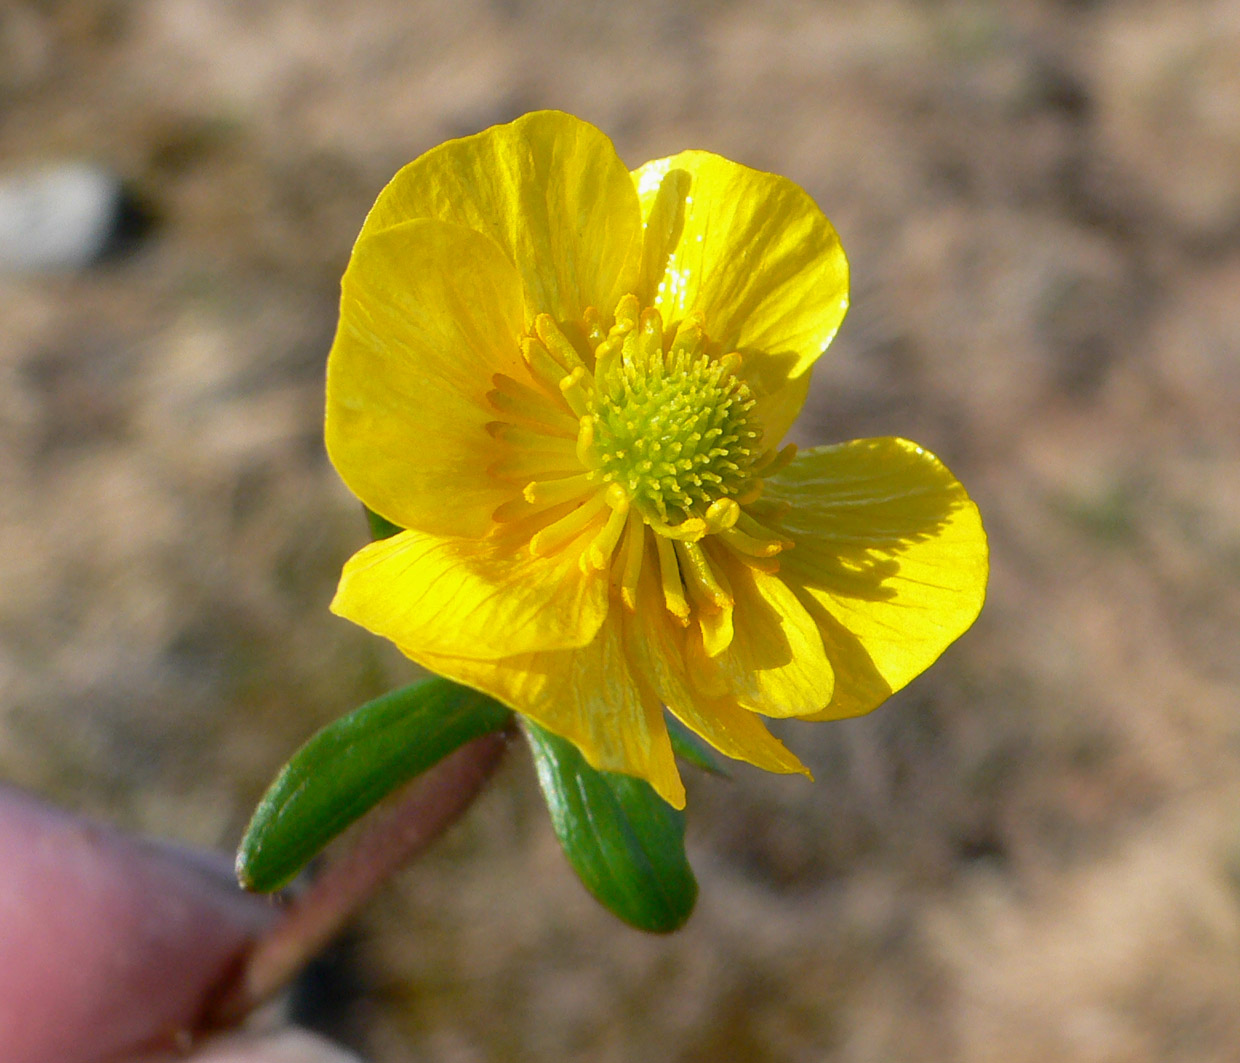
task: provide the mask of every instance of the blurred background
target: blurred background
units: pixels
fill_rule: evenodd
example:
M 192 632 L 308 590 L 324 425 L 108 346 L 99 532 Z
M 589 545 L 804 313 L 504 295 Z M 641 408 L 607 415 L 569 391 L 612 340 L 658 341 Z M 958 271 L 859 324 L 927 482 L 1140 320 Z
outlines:
M 436 143 L 548 105 L 574 112 L 607 130 L 629 165 L 694 146 L 795 178 L 836 223 L 854 267 L 853 311 L 816 374 L 798 443 L 900 433 L 942 455 L 979 502 L 992 539 L 990 600 L 978 623 L 935 668 L 866 719 L 780 729 L 818 782 L 737 769 L 731 782 L 691 776 L 689 842 L 703 894 L 687 930 L 664 940 L 626 929 L 588 898 L 560 856 L 523 749 L 454 833 L 383 893 L 325 977 L 319 1021 L 380 1063 L 562 1060 L 779 1061 L 1234 1061 L 1240 1042 L 1240 7 L 1238 0 L 1099 0 L 603 3 L 562 0 L 371 0 L 5 0 L 0 9 L 0 239 L 9 224 L 9 260 L 0 277 L 0 778 L 131 829 L 230 850 L 277 766 L 318 726 L 413 673 L 402 657 L 326 611 L 341 563 L 366 537 L 365 521 L 322 453 L 322 382 L 342 270 L 367 208 L 394 170 Z M 70 163 L 96 166 L 91 181 L 38 179 L 35 196 L 66 196 L 46 261 L 12 234 L 33 218 L 27 173 Z

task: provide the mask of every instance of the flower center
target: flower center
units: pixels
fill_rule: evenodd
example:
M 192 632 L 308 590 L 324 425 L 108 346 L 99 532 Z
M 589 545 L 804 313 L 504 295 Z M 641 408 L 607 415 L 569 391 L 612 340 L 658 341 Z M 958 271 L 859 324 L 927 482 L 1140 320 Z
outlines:
M 533 334 L 520 344 L 528 382 L 497 373 L 488 400 L 502 418 L 487 427 L 506 446 L 489 473 L 514 485 L 514 497 L 493 513 L 497 525 L 529 530 L 529 550 L 538 557 L 575 548 L 583 573 L 608 573 L 625 606 L 635 609 L 643 568 L 655 564 L 665 607 L 682 624 L 698 620 L 706 652 L 717 655 L 732 641 L 732 596 L 725 573 L 730 559 L 767 571 L 778 570 L 777 554 L 793 544 L 765 524 L 780 515 L 760 500 L 762 480 L 792 459 L 796 447 L 761 451 L 762 428 L 754 416 L 755 399 L 739 372 L 743 359 L 736 352 L 713 358 L 700 317 L 685 318 L 668 340 L 658 309 L 641 309 L 634 295 L 621 298 L 609 330 L 592 308 L 575 330 L 576 342 L 547 315 L 537 316 Z
M 648 309 L 635 321 L 621 319 L 620 326 L 596 351 L 595 383 L 588 414 L 586 461 L 605 483 L 618 483 L 631 504 L 645 516 L 666 524 L 704 515 L 711 502 L 740 493 L 748 483 L 762 430 L 750 421 L 754 402 L 747 385 L 734 374 L 741 360 L 736 354 L 713 362 L 705 352 L 705 337 L 696 321 L 681 326 L 665 352 L 659 311 Z

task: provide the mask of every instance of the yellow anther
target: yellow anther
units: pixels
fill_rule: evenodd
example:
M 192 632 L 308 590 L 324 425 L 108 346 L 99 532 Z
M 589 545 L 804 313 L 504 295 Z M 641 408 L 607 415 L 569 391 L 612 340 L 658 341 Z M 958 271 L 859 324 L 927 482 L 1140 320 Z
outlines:
M 643 357 L 643 336 L 639 328 L 631 328 L 624 335 L 621 343 L 620 354 L 621 372 L 613 371 L 607 381 L 612 400 L 620 400 L 637 380 L 637 372 L 639 365 L 643 372 L 646 366 Z
M 612 485 L 604 494 L 606 503 L 613 508 L 604 527 L 595 537 L 586 552 L 582 554 L 581 565 L 584 572 L 588 567 L 598 571 L 603 571 L 607 569 L 613 554 L 627 523 L 629 504 L 627 498 L 617 485 Z
M 488 466 L 487 472 L 497 478 L 523 486 L 531 481 L 557 479 L 573 475 L 581 471 L 581 466 L 576 456 L 575 444 L 569 440 L 550 436 L 538 436 L 541 445 L 535 446 L 514 445 L 506 448 L 502 455 Z M 511 443 L 510 437 L 506 434 L 502 438 Z
M 750 568 L 772 575 L 777 574 L 780 570 L 780 562 L 778 557 L 757 557 L 744 553 L 738 552 L 734 555 L 738 561 Z
M 732 498 L 722 498 L 714 501 L 707 509 L 705 516 L 708 533 L 716 533 L 735 525 L 740 515 L 740 505 Z
M 597 351 L 598 346 L 606 337 L 606 330 L 603 325 L 602 315 L 597 308 L 590 306 L 583 311 L 583 326 L 586 340 L 592 351 Z
M 680 562 L 680 570 L 692 595 L 696 601 L 705 606 L 710 606 L 716 609 L 729 608 L 733 605 L 733 598 L 722 585 L 700 544 L 694 543 L 676 542 L 674 547 Z
M 497 373 L 492 378 L 496 387 L 486 394 L 488 402 L 497 410 L 509 417 L 520 419 L 553 435 L 575 437 L 577 433 L 577 421 L 559 405 L 554 403 L 542 394 L 503 374 Z
M 617 334 L 613 329 L 600 344 L 596 349 L 595 378 L 597 382 L 608 378 L 617 362 L 621 346 L 623 342 L 623 334 Z
M 563 453 L 574 454 L 576 444 L 572 438 L 567 438 L 531 428 L 506 422 L 488 422 L 485 427 L 489 435 L 510 445 L 513 450 L 528 453 L 540 452 Z
M 611 508 L 616 509 L 623 508 L 626 515 L 630 507 L 630 503 L 627 493 L 617 484 L 612 483 L 605 491 L 605 499 L 607 503 Z
M 604 378 L 612 376 L 620 358 L 626 339 L 636 326 L 639 318 L 639 305 L 635 296 L 628 294 L 621 298 L 615 310 L 615 321 L 606 338 L 596 350 L 595 378 L 601 388 Z
M 668 348 L 665 360 L 669 369 L 675 367 L 683 368 L 703 353 L 706 345 L 706 335 L 704 329 L 704 318 L 698 313 L 693 313 L 682 320 L 677 327 L 676 332 Z
M 625 544 L 620 559 L 619 580 L 621 600 L 631 612 L 637 608 L 637 590 L 645 553 L 646 531 L 645 524 L 640 515 L 635 509 L 630 509 L 627 515 L 627 528 Z
M 524 487 L 523 496 L 529 504 L 544 506 L 567 502 L 582 497 L 594 487 L 593 479 L 587 472 L 576 475 L 560 478 L 532 481 Z
M 760 522 L 767 525 L 781 521 L 792 509 L 791 503 L 784 501 L 779 501 L 768 499 L 762 499 L 746 506 L 746 512 Z
M 749 506 L 758 501 L 762 494 L 765 486 L 761 480 L 754 480 L 740 493 L 734 496 L 737 503 L 741 506 Z
M 781 552 L 785 547 L 783 542 L 777 540 L 763 539 L 752 536 L 734 527 L 722 530 L 719 534 L 720 539 L 736 552 L 749 556 L 763 558 L 772 557 Z
M 758 540 L 774 541 L 779 543 L 781 549 L 791 549 L 794 545 L 793 541 L 782 536 L 777 532 L 756 520 L 750 513 L 742 510 L 735 525 L 736 529 L 749 535 Z
M 565 401 L 576 416 L 580 418 L 587 416 L 590 411 L 590 402 L 589 395 L 583 384 L 588 375 L 583 366 L 576 366 L 559 384 L 559 389 Z
M 640 304 L 635 294 L 627 293 L 618 301 L 615 313 L 615 324 L 613 330 L 622 328 L 626 333 L 637 325 L 640 315 Z
M 717 657 L 729 647 L 734 637 L 733 608 L 729 606 L 721 609 L 699 611 L 698 620 L 705 652 L 711 658 Z
M 553 359 L 541 342 L 528 338 L 521 341 L 520 352 L 533 380 L 537 384 L 553 398 L 559 398 L 561 394 L 559 388 L 560 381 L 567 375 L 567 370 Z
M 649 514 L 645 514 L 646 521 L 658 538 L 663 539 L 695 542 L 705 536 L 709 530 L 705 521 L 699 518 L 689 518 L 678 524 L 672 525 Z
M 594 444 L 595 438 L 594 421 L 592 417 L 587 416 L 580 418 L 575 451 L 578 461 L 585 467 L 589 469 L 597 469 L 600 463 L 598 454 Z
M 585 369 L 585 364 L 571 342 L 550 315 L 543 313 L 535 317 L 534 328 L 535 333 L 542 342 L 551 357 L 567 371 L 580 367 Z
M 600 491 L 577 508 L 545 527 L 532 537 L 529 548 L 534 556 L 547 556 L 566 545 L 586 528 L 598 515 L 605 505 L 604 494 Z
M 763 478 L 771 476 L 785 468 L 795 457 L 797 453 L 797 447 L 795 443 L 789 443 L 768 458 L 764 455 L 760 457 L 755 467 L 755 475 Z
M 720 540 L 739 554 L 754 558 L 769 558 L 794 546 L 793 541 L 782 537 L 777 533 L 756 521 L 747 513 L 742 511 L 733 527 L 724 529 L 718 533 Z
M 660 570 L 661 584 L 666 608 L 682 625 L 688 626 L 690 608 L 685 596 L 672 541 L 663 536 L 656 534 L 655 541 Z
M 636 337 L 636 354 L 640 359 L 643 370 L 650 372 L 655 379 L 661 378 L 664 370 L 663 357 L 663 323 L 661 313 L 655 308 L 651 307 L 642 311 Z
M 522 495 L 500 504 L 492 513 L 492 520 L 497 523 L 507 523 L 518 520 L 531 514 L 531 508 Z

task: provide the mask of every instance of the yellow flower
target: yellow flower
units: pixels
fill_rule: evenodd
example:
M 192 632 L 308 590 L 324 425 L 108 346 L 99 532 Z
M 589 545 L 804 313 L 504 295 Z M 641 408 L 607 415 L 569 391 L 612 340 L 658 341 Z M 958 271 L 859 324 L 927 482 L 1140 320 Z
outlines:
M 406 531 L 363 548 L 345 566 L 332 610 L 391 641 L 427 669 L 488 693 L 576 745 L 594 767 L 642 776 L 676 808 L 685 803 L 663 716 L 663 706 L 724 754 L 775 772 L 806 772 L 758 716 L 821 720 L 866 713 L 930 665 L 978 615 L 987 577 L 986 540 L 976 508 L 946 468 L 924 449 L 898 438 L 871 439 L 802 451 L 778 445 L 806 398 L 811 366 L 834 336 L 848 307 L 847 263 L 832 225 L 798 185 L 702 151 L 689 151 L 627 171 L 604 134 L 568 114 L 541 112 L 438 147 L 399 171 L 368 215 L 343 280 L 340 323 L 328 367 L 326 436 L 330 457 L 346 484 L 368 507 Z

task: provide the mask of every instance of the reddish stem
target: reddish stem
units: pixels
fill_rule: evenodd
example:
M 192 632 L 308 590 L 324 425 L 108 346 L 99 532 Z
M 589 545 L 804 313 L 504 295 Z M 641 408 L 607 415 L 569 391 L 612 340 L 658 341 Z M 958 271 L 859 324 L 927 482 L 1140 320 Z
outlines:
M 390 875 L 427 848 L 474 800 L 499 763 L 508 739 L 502 733 L 480 737 L 451 754 L 413 784 L 391 804 L 379 810 L 374 823 L 366 827 L 349 852 L 329 865 L 307 890 L 293 900 L 283 919 L 253 945 L 207 1011 L 204 1028 L 231 1027 L 293 980 L 306 963 L 331 942 Z

